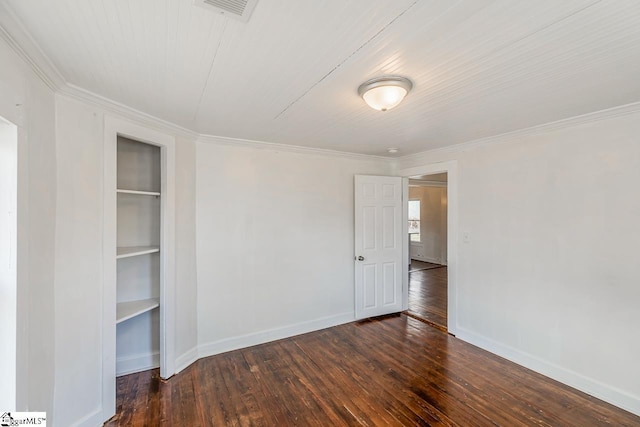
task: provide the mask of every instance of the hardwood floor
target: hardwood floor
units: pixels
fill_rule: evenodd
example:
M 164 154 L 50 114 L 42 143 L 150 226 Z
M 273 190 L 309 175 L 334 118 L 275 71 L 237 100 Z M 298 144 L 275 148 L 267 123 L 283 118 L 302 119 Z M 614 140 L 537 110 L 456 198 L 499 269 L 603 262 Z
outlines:
M 106 426 L 289 426 L 373 425 L 546 426 L 640 426 L 640 418 L 463 342 L 426 324 L 404 315 L 394 315 L 361 322 L 355 322 L 304 335 L 202 359 L 166 382 L 159 381 L 157 370 L 122 377 L 117 380 L 117 414 Z
M 447 267 L 441 267 L 409 272 L 409 293 L 408 314 L 419 319 L 422 319 L 436 327 L 446 332 L 447 330 Z

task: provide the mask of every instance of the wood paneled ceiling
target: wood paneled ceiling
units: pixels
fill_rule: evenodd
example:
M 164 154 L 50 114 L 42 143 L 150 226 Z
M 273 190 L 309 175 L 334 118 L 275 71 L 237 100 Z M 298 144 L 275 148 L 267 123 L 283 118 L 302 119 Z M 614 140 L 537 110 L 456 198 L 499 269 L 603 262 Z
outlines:
M 633 102 L 640 101 L 640 0 L 461 0 L 260 0 L 248 24 L 194 6 L 191 0 L 6 0 L 9 7 L 68 83 L 203 134 L 280 143 L 367 154 L 387 155 L 386 147 L 400 147 L 400 156 L 481 138 Z M 401 74 L 414 81 L 414 89 L 398 108 L 384 113 L 369 109 L 355 92 L 360 82 L 383 74 Z

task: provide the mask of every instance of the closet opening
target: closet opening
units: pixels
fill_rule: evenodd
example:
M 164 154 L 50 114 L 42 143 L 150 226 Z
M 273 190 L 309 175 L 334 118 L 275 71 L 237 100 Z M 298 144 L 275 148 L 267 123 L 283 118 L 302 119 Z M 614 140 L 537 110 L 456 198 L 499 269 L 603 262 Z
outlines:
M 133 140 L 119 135 L 117 141 L 117 229 L 116 330 L 116 376 L 120 376 L 160 367 L 160 339 L 159 316 L 160 312 L 161 228 L 161 158 L 160 147 Z
M 128 121 L 107 117 L 105 121 L 104 182 L 104 227 L 103 240 L 104 272 L 103 295 L 103 335 L 102 412 L 103 420 L 107 420 L 115 414 L 116 394 L 116 377 L 157 368 L 162 379 L 169 379 L 175 372 L 175 166 L 175 137 Z

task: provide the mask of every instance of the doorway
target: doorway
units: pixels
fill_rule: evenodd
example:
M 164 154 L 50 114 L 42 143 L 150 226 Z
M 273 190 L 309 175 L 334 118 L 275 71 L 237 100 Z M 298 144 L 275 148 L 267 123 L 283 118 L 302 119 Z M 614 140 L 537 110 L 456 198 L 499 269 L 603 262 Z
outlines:
M 448 280 L 447 261 L 447 243 L 448 239 L 447 210 L 447 197 L 448 175 L 446 171 L 434 174 L 428 174 L 410 177 L 408 183 L 408 225 L 409 255 L 408 306 L 407 313 L 412 316 L 442 330 L 447 331 Z
M 17 248 L 17 169 L 18 163 L 17 126 L 0 117 L 0 326 L 0 371 L 3 377 L 3 385 L 0 389 L 0 407 L 4 410 L 16 410 L 17 364 Z

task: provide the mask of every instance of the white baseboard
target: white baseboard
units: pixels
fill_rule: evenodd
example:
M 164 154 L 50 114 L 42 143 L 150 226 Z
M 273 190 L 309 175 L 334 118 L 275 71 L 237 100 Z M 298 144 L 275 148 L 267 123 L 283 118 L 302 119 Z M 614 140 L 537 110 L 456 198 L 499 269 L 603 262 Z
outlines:
M 326 317 L 318 319 L 249 334 L 220 340 L 204 344 L 198 346 L 198 358 L 206 357 L 230 351 L 248 347 L 280 339 L 286 338 L 327 328 L 354 321 L 355 317 L 353 312 L 338 315 Z
M 71 424 L 72 427 L 93 427 L 102 426 L 104 422 L 102 410 L 103 409 L 99 408 L 83 417 L 79 420 Z
M 185 369 L 193 363 L 198 360 L 198 346 L 192 348 L 185 353 L 178 357 L 175 362 L 176 370 L 175 368 L 175 373 L 178 373 Z
M 159 352 L 149 354 L 142 354 L 118 358 L 116 361 L 116 376 L 120 376 L 143 371 L 160 367 L 160 357 Z
M 640 416 L 640 397 L 629 393 L 549 362 L 532 355 L 460 327 L 457 327 L 456 337 L 462 340 L 502 357 L 527 368 L 565 384 Z
M 445 265 L 447 264 L 443 264 L 442 261 L 436 258 L 424 257 L 425 256 L 420 257 L 416 256 L 411 256 L 411 259 L 420 261 L 432 263 L 437 264 Z

